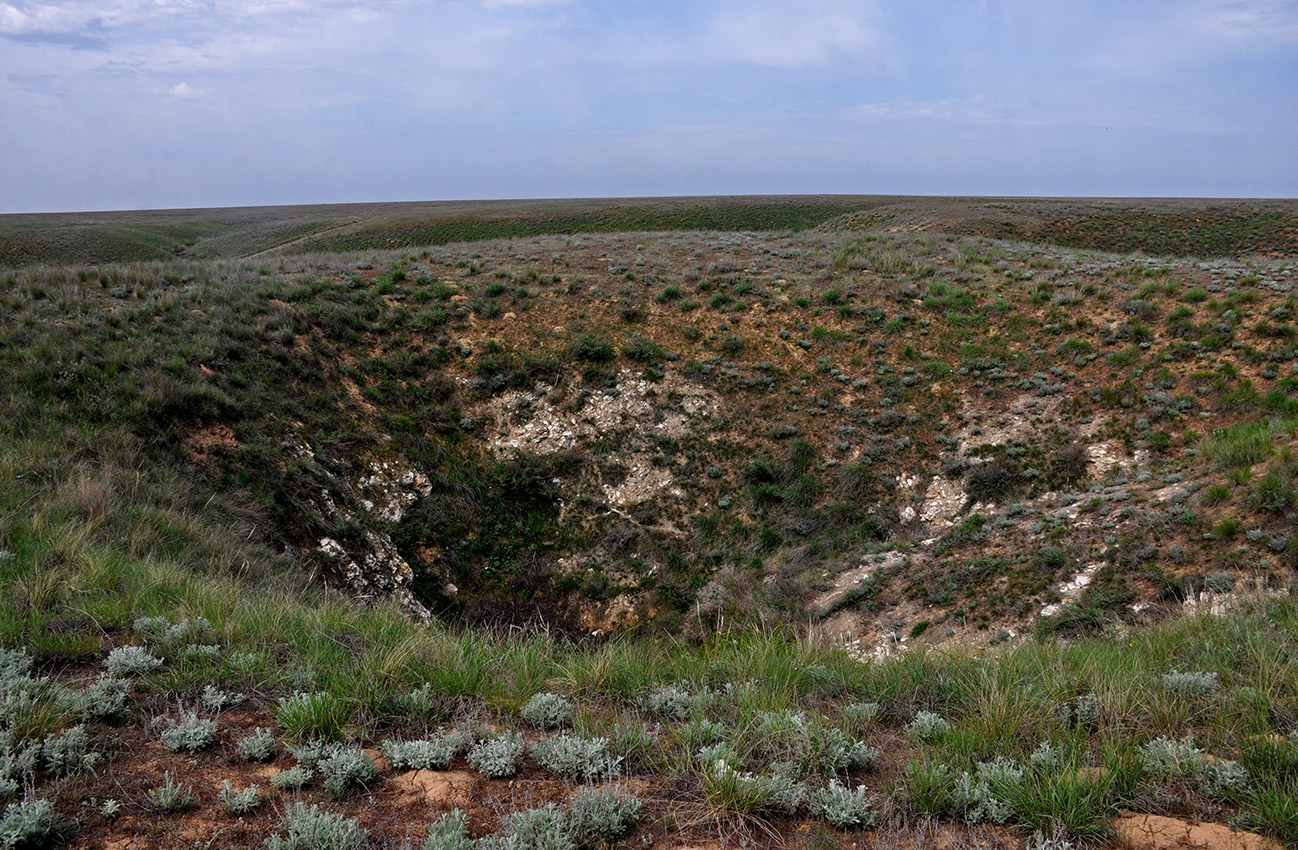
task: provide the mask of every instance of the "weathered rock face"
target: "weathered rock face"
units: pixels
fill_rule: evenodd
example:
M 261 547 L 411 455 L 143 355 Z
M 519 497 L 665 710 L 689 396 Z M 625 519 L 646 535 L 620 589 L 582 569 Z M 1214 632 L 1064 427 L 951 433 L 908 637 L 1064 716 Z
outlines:
M 311 501 L 319 516 L 332 525 L 359 529 L 359 533 L 351 535 L 346 543 L 330 536 L 321 536 L 314 549 L 330 564 L 335 579 L 361 601 L 393 596 L 414 616 L 426 620 L 432 615 L 410 590 L 415 574 L 391 539 L 390 530 L 414 501 L 430 493 L 430 485 L 426 476 L 399 458 L 372 461 L 358 476 L 348 478 L 332 472 L 319 462 L 315 450 L 299 439 L 291 448 L 298 458 L 313 464 L 317 479 L 321 484 L 319 493 Z

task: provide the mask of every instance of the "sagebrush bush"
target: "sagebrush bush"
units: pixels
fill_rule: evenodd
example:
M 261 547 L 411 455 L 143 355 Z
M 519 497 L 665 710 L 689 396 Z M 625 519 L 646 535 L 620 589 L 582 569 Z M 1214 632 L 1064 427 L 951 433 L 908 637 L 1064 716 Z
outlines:
M 932 712 L 921 710 L 906 728 L 907 734 L 914 739 L 926 743 L 935 743 L 950 732 L 952 728 L 951 724 L 941 716 Z
M 1249 771 L 1237 761 L 1226 759 L 1215 759 L 1206 764 L 1200 787 L 1201 792 L 1210 799 L 1228 800 L 1233 799 L 1245 792 L 1249 784 Z
M 473 850 L 474 842 L 469 838 L 467 830 L 468 817 L 456 807 L 428 825 L 426 838 L 421 850 Z
M 529 748 L 533 760 L 541 767 L 562 778 L 587 780 L 607 775 L 615 771 L 618 761 L 607 754 L 607 740 L 603 738 L 588 739 L 575 735 L 562 734 L 533 742 Z
M 0 647 L 0 688 L 5 682 L 27 676 L 31 669 L 32 659 L 23 649 L 17 649 L 11 650 Z
M 1145 772 L 1159 779 L 1169 779 L 1202 776 L 1207 762 L 1207 754 L 1194 745 L 1193 736 L 1188 735 L 1181 740 L 1165 737 L 1159 737 L 1141 746 L 1138 752 Z
M 355 790 L 367 786 L 379 777 L 376 763 L 359 746 L 340 746 L 316 764 L 316 769 L 323 778 L 323 786 L 327 793 L 336 798 L 340 798 Z
M 42 746 L 42 755 L 45 768 L 56 775 L 70 775 L 93 767 L 100 761 L 100 754 L 90 749 L 90 738 L 84 726 L 78 725 L 59 733 L 46 736 Z
M 571 850 L 575 847 L 570 820 L 566 813 L 552 803 L 541 807 L 517 812 L 507 815 L 502 819 L 503 829 L 498 838 L 499 845 L 492 841 L 487 842 L 488 847 L 498 846 L 504 850 Z
M 1214 672 L 1191 671 L 1187 672 L 1174 670 L 1163 675 L 1162 680 L 1163 685 L 1167 690 L 1188 698 L 1196 698 L 1217 690 L 1219 682 L 1218 674 Z
M 77 708 L 78 716 L 84 721 L 113 721 L 129 715 L 129 687 L 128 683 L 109 674 L 105 674 L 96 679 L 80 695 Z
M 570 701 L 558 694 L 546 692 L 536 694 L 529 699 L 520 710 L 520 717 L 529 724 L 540 729 L 556 729 L 571 723 L 574 709 Z
M 321 811 L 317 805 L 308 806 L 302 803 L 293 803 L 285 813 L 278 827 L 283 834 L 271 836 L 264 843 L 265 850 L 361 850 L 368 838 L 368 831 L 361 827 L 356 821 L 337 814 Z
M 584 845 L 599 841 L 610 842 L 626 834 L 638 820 L 643 806 L 642 801 L 631 792 L 614 786 L 596 788 L 586 787 L 579 790 L 572 798 L 571 811 L 572 830 L 578 842 Z
M 206 718 L 201 718 L 191 712 L 176 719 L 168 718 L 160 735 L 164 747 L 171 752 L 179 752 L 196 753 L 209 747 L 217 741 L 218 727 L 216 722 Z
M 0 818 L 0 846 L 8 850 L 35 850 L 46 846 L 55 828 L 55 819 L 52 805 L 48 799 L 39 798 L 8 804 Z
M 467 759 L 470 765 L 479 772 L 491 778 L 500 778 L 514 775 L 517 769 L 517 763 L 525 751 L 522 737 L 510 731 L 477 742 L 468 752 Z
M 201 699 L 205 707 L 212 711 L 220 711 L 227 707 L 236 706 L 244 702 L 247 697 L 242 694 L 221 690 L 210 684 L 204 688 Z
M 395 770 L 442 770 L 455 754 L 455 748 L 445 735 L 440 735 L 434 738 L 409 741 L 385 740 L 382 744 L 382 750 L 385 757 Z
M 689 691 L 677 685 L 670 685 L 655 689 L 645 697 L 644 704 L 646 709 L 664 719 L 669 720 L 682 721 L 687 719 L 695 702 L 695 696 Z
M 974 775 L 964 772 L 955 781 L 951 790 L 952 804 L 955 809 L 962 812 L 965 820 L 971 824 L 985 823 L 1002 824 L 1008 819 L 1013 808 L 1006 798 L 1012 796 L 1024 779 L 1025 769 L 1008 759 L 999 757 L 989 762 L 979 762 Z
M 810 803 L 813 814 L 823 818 L 835 827 L 842 829 L 860 829 L 868 827 L 874 823 L 876 815 L 870 806 L 864 785 L 852 790 L 832 779 L 829 785 L 812 793 Z
M 310 782 L 314 775 L 314 770 L 301 765 L 296 765 L 286 769 L 277 770 L 271 777 L 270 781 L 272 786 L 279 790 L 291 790 L 300 789 Z
M 112 650 L 103 662 L 108 673 L 114 677 L 143 675 L 154 672 L 161 667 L 163 663 L 162 659 L 153 656 L 146 648 L 135 645 L 127 645 Z
M 236 754 L 242 761 L 259 762 L 270 761 L 275 755 L 277 747 L 274 735 L 269 729 L 257 727 L 254 731 L 240 740 L 235 747 Z
M 218 802 L 228 812 L 235 815 L 245 814 L 258 808 L 263 802 L 258 785 L 252 784 L 241 790 L 236 791 L 229 780 L 224 780 L 218 793 Z
M 162 784 L 154 787 L 148 791 L 149 800 L 158 811 L 168 814 L 178 813 L 186 809 L 192 804 L 194 793 L 192 786 L 186 785 L 177 781 L 170 772 L 165 772 Z

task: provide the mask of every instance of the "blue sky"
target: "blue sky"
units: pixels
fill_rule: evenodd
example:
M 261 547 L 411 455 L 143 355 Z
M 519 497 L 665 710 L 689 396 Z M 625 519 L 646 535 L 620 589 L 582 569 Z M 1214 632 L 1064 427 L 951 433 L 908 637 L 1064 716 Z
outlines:
M 103 0 L 34 2 L 0 0 L 0 212 L 483 198 L 779 193 L 842 193 L 1298 197 L 1298 0 L 999 0 L 878 2 L 838 0 L 424 0 Z

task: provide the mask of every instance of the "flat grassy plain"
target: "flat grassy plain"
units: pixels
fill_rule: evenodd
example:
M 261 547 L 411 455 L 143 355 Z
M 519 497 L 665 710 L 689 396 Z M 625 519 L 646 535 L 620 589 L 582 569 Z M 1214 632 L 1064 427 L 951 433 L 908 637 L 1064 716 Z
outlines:
M 1298 416 L 1294 202 L 829 197 L 492 202 L 0 217 L 0 765 L 3 847 L 634 847 L 732 844 L 767 847 L 1107 847 L 1120 840 L 1131 813 L 1221 824 L 1298 844 L 1298 607 L 1294 599 Z

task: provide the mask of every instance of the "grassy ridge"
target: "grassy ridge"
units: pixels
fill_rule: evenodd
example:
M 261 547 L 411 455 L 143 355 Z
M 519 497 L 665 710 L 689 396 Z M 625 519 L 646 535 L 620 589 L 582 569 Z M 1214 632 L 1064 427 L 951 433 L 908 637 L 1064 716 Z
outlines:
M 1131 210 L 1053 221 L 1028 236 L 1032 239 L 1069 247 L 1118 252 L 1142 252 L 1155 255 L 1188 256 L 1232 256 L 1273 253 L 1288 256 L 1298 253 L 1298 218 L 1281 212 L 1210 209 L 1199 213 L 1160 214 Z
M 378 248 L 387 249 L 556 234 L 652 231 L 800 231 L 819 225 L 857 207 L 851 202 L 805 202 L 793 200 L 781 202 L 708 202 L 692 203 L 666 202 L 654 205 L 622 206 L 578 214 L 556 215 L 543 214 L 518 217 L 453 219 L 444 221 L 401 221 L 366 223 L 333 235 L 308 240 L 294 248 L 298 251 L 358 251 Z
M 182 253 L 202 239 L 221 233 L 226 227 L 212 222 L 195 221 L 177 224 L 122 226 L 85 225 L 62 227 L 23 227 L 10 229 L 0 236 L 0 266 L 23 266 L 39 263 L 69 264 L 137 262 L 168 259 Z
M 1237 256 L 1260 253 L 1290 256 L 1298 251 L 1298 217 L 1286 202 L 1247 202 L 1159 201 L 1152 210 L 1139 201 L 916 198 L 881 196 L 754 196 L 725 198 L 679 198 L 365 204 L 108 213 L 0 216 L 0 266 L 148 261 L 181 256 L 214 258 L 242 256 L 279 249 L 290 254 L 311 251 L 359 251 L 554 234 L 653 231 L 803 231 L 837 219 L 837 226 L 855 229 L 911 229 L 1015 239 L 1103 251 L 1138 251 L 1155 255 Z

